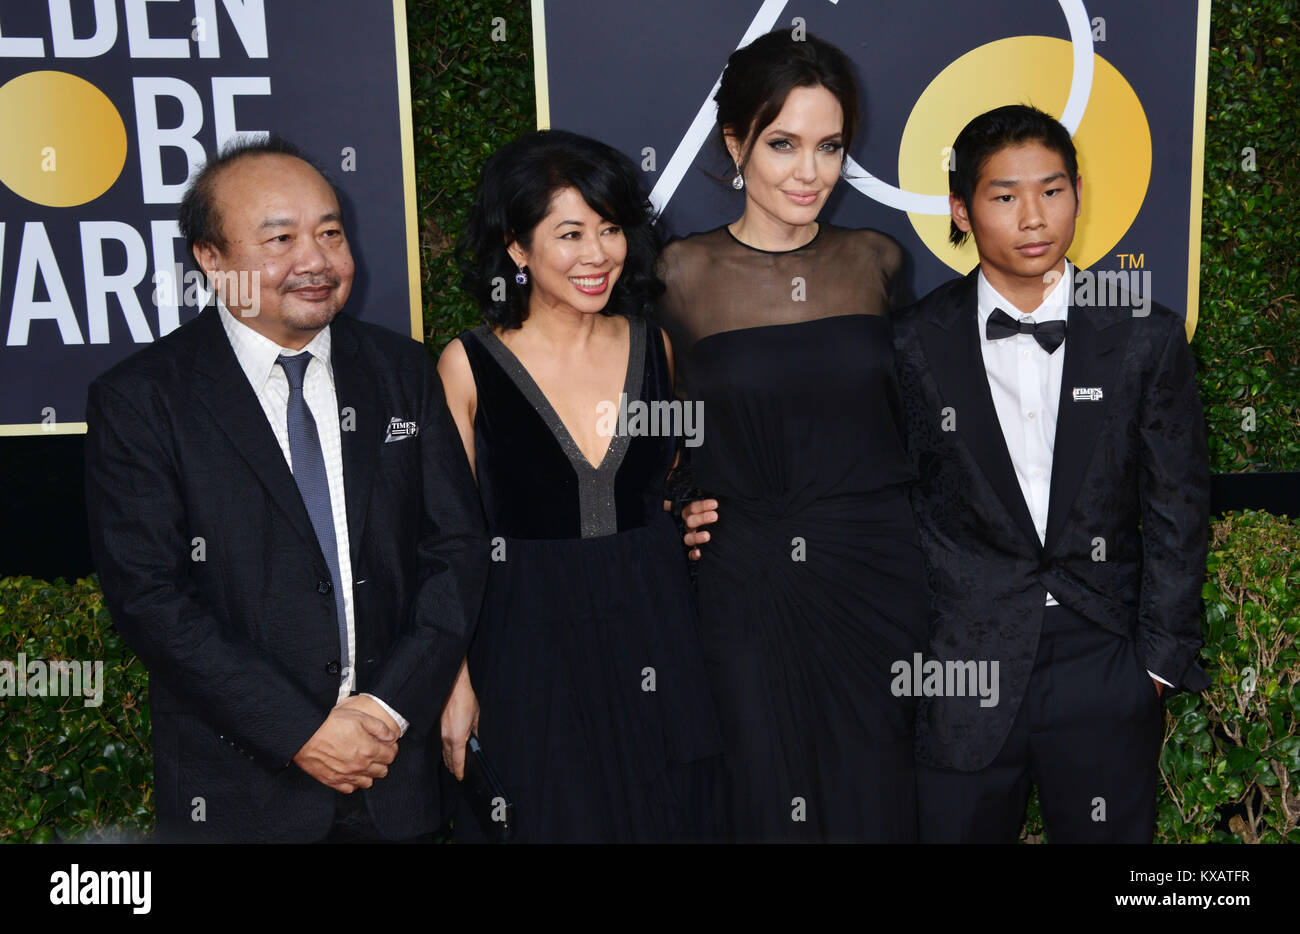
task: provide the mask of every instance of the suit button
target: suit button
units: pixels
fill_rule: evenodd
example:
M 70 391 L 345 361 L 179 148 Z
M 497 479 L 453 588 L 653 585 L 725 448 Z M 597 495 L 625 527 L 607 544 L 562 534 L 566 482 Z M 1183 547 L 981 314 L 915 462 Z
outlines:
M 325 669 L 328 675 L 335 676 L 339 675 L 341 668 L 340 663 L 336 660 L 331 660 L 326 664 Z
M 324 595 L 331 593 L 332 589 L 332 582 L 327 579 L 318 582 L 317 589 L 318 593 Z

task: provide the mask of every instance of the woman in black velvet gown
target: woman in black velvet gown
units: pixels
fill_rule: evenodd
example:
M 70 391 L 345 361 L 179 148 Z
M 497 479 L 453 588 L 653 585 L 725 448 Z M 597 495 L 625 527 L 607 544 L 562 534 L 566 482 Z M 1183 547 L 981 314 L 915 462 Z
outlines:
M 698 575 L 702 639 L 722 732 L 729 801 L 727 824 L 734 840 L 912 841 L 916 833 L 912 742 L 914 700 L 891 694 L 891 665 L 924 649 L 927 606 L 923 560 L 906 494 L 910 480 L 894 379 L 890 311 L 900 303 L 903 255 L 898 243 L 876 231 L 837 228 L 816 219 L 839 174 L 857 122 L 857 96 L 848 62 L 838 49 L 809 35 L 801 42 L 780 30 L 731 55 L 716 98 L 722 139 L 736 167 L 734 186 L 745 190 L 745 212 L 735 223 L 669 244 L 659 266 L 667 288 L 659 309 L 678 356 L 678 391 L 704 404 L 704 444 L 693 452 L 693 484 L 708 498 L 687 507 L 688 545 L 704 544 Z
M 657 250 L 649 206 L 632 162 L 606 145 L 559 130 L 521 136 L 487 161 L 461 246 L 466 289 L 478 300 L 487 323 L 450 342 L 438 364 L 449 404 L 475 472 L 493 546 L 493 562 L 476 634 L 443 716 L 444 759 L 460 778 L 466 738 L 473 729 L 516 807 L 517 842 L 691 840 L 707 835 L 719 742 L 704 672 L 687 571 L 675 525 L 664 508 L 664 484 L 679 438 L 645 433 L 649 426 L 634 419 L 638 405 L 673 401 L 670 347 L 645 315 L 662 286 L 654 272 Z M 463 807 L 454 819 L 457 840 L 481 840 L 481 830 Z

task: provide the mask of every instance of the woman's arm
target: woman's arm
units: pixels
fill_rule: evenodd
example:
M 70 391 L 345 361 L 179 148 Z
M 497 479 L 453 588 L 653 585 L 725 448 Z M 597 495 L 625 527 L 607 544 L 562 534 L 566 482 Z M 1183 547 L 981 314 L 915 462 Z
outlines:
M 476 469 L 473 428 L 477 402 L 476 387 L 471 367 L 463 345 L 459 339 L 452 339 L 438 359 L 437 370 L 443 384 L 445 397 L 461 438 L 470 466 L 476 477 Z
M 477 403 L 476 386 L 470 364 L 463 345 L 459 339 L 454 339 L 445 348 L 438 361 L 437 370 L 443 384 L 445 397 L 463 444 L 472 471 L 476 474 L 473 426 Z M 444 764 L 459 780 L 463 779 L 467 740 L 470 734 L 478 729 L 479 706 L 470 681 L 467 661 L 463 661 L 441 716 L 441 733 Z

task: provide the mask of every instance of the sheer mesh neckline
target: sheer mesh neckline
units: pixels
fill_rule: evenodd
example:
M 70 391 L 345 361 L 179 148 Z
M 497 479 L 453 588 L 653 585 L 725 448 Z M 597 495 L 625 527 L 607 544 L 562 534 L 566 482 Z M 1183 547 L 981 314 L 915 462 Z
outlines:
M 693 351 L 697 342 L 714 334 L 806 322 L 819 319 L 859 315 L 882 316 L 904 305 L 903 252 L 895 240 L 876 230 L 842 228 L 822 221 L 813 239 L 792 251 L 768 252 L 742 243 L 726 226 L 671 242 L 663 251 L 658 269 L 667 289 L 659 301 L 659 320 L 669 333 L 677 363 L 677 389 L 688 397 L 695 377 Z M 800 332 L 772 331 L 769 338 L 780 339 Z
M 769 255 L 788 255 L 807 249 L 817 243 L 821 236 L 824 225 L 818 221 L 818 227 L 813 237 L 806 244 L 787 250 L 767 250 L 750 245 L 739 239 L 730 229 L 730 224 L 723 225 L 721 229 L 725 231 L 732 241 L 740 246 L 757 253 Z

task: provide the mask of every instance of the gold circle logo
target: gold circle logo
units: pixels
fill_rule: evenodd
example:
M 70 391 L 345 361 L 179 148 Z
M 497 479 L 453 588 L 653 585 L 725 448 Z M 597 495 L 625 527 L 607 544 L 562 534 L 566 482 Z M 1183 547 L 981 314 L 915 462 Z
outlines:
M 1030 103 L 1051 114 L 1063 113 L 1072 80 L 1072 49 L 1069 41 L 1043 36 L 1020 36 L 995 41 L 968 52 L 944 69 L 918 98 L 903 133 L 899 153 L 899 187 L 921 194 L 948 195 L 947 151 L 961 128 L 977 114 L 1011 102 Z M 1069 257 L 1079 268 L 1088 268 L 1110 252 L 1131 226 L 1142 205 L 1150 181 L 1152 148 L 1149 126 L 1138 97 L 1122 74 L 1101 56 L 1094 54 L 1094 76 L 1088 106 L 1074 135 L 1083 185 L 1083 209 Z M 970 271 L 979 260 L 972 240 L 959 249 L 948 243 L 949 216 L 907 212 L 916 233 L 936 257 L 962 275 Z
M 124 168 L 127 150 L 127 134 L 119 112 L 106 95 L 84 79 L 60 71 L 37 71 L 18 76 L 0 87 L 0 126 L 4 127 L 5 143 L 0 148 L 0 181 L 19 196 L 31 202 L 50 207 L 71 207 L 92 201 L 113 186 Z

